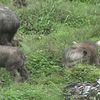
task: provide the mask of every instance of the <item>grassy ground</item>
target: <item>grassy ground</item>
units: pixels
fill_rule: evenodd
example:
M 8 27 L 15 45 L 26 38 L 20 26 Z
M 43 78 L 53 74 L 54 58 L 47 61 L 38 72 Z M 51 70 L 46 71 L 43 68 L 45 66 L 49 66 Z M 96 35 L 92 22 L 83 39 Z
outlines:
M 5 69 L 1 69 L 0 72 L 0 80 L 4 80 L 4 83 L 0 83 L 0 100 L 64 100 L 63 91 L 64 86 L 65 86 L 70 83 L 75 82 L 90 81 L 88 82 L 94 81 L 98 78 L 100 78 L 100 69 L 97 69 L 93 64 L 92 66 L 79 64 L 77 65 L 71 70 L 67 68 L 66 69 L 62 67 L 60 59 L 63 52 L 64 48 L 69 47 L 72 43 L 72 41 L 81 41 L 90 40 L 96 42 L 94 41 L 100 40 L 100 1 L 98 0 L 27 0 L 28 4 L 27 8 L 22 8 L 20 9 L 12 5 L 12 1 L 10 0 L 0 0 L 0 3 L 2 3 L 8 6 L 12 9 L 15 9 L 16 13 L 19 18 L 21 22 L 21 26 L 19 30 L 18 29 L 17 37 L 21 39 L 22 40 L 20 49 L 21 48 L 26 55 L 27 58 L 26 63 L 27 68 L 29 73 L 29 78 L 26 82 L 22 83 L 13 82 L 11 77 L 9 73 Z

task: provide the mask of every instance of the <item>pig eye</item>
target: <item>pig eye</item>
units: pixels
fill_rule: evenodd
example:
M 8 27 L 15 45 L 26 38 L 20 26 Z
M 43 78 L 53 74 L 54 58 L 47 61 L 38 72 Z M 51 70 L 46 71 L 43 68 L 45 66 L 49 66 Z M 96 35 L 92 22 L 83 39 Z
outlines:
M 84 50 L 83 53 L 85 57 L 87 55 L 87 51 Z

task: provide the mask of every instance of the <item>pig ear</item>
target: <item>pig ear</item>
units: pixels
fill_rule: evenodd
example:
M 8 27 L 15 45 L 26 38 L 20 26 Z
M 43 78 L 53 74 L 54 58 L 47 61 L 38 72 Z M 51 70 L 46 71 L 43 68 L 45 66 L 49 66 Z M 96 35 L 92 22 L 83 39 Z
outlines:
M 84 57 L 85 56 L 87 55 L 87 51 L 85 49 L 83 52 Z

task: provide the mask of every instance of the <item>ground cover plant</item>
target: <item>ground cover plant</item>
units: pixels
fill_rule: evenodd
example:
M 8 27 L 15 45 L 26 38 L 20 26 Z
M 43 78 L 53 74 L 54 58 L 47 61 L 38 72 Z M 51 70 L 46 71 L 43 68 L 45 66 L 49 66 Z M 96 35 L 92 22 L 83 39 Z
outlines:
M 85 81 L 89 82 L 93 82 L 98 78 L 100 78 L 100 69 L 99 69 L 94 65 L 86 65 L 80 64 L 76 65 L 73 69 L 64 68 L 61 64 L 61 59 L 63 52 L 64 48 L 67 47 L 71 46 L 73 41 L 83 41 L 90 40 L 95 42 L 100 39 L 100 1 L 98 0 L 26 0 L 27 2 L 27 7 L 18 8 L 14 6 L 13 5 L 12 0 L 0 0 L 0 4 L 4 4 L 11 8 L 11 9 L 15 10 L 18 17 L 20 19 L 21 25 L 16 36 L 19 39 L 21 39 L 20 45 L 20 49 L 22 49 L 26 56 L 26 66 L 28 70 L 29 75 L 29 79 L 26 82 L 22 83 L 17 83 L 13 81 L 11 75 L 4 69 L 0 69 L 0 100 L 64 100 L 63 89 L 65 86 L 71 83 L 76 82 L 81 82 Z M 99 55 L 100 53 L 100 47 L 99 49 Z

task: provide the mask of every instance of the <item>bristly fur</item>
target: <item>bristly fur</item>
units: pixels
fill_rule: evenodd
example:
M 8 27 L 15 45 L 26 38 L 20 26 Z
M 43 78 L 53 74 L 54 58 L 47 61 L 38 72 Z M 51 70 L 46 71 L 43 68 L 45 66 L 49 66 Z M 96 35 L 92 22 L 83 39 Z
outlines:
M 71 67 L 76 64 L 79 63 L 83 63 L 94 64 L 98 65 L 99 63 L 98 50 L 96 44 L 95 44 L 91 42 L 87 42 L 77 43 L 75 41 L 75 43 L 72 47 L 65 49 L 62 60 L 63 65 L 67 67 Z
M 10 10 L 8 7 L 4 6 L 0 6 L 0 45 L 12 45 L 12 42 L 17 31 L 20 26 L 20 23 L 16 15 L 15 15 L 14 11 Z
M 21 50 L 20 50 L 16 47 L 8 46 L 4 46 L 0 45 L 0 67 L 4 67 L 5 68 L 9 71 L 10 71 L 10 72 L 14 78 L 15 80 L 18 79 L 17 81 L 23 81 L 27 79 L 28 78 L 28 74 L 24 64 L 25 60 L 25 56 Z M 18 75 L 19 72 L 19 77 Z

